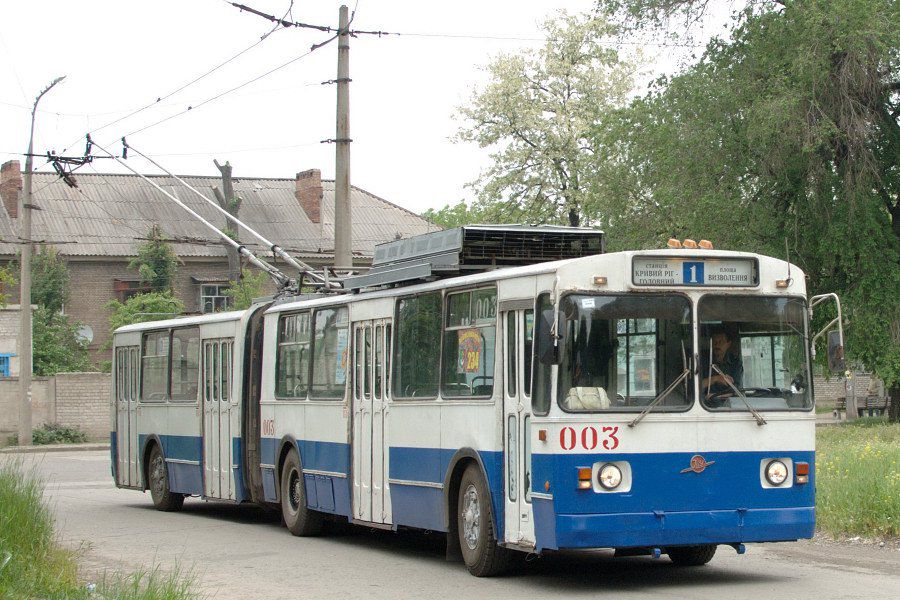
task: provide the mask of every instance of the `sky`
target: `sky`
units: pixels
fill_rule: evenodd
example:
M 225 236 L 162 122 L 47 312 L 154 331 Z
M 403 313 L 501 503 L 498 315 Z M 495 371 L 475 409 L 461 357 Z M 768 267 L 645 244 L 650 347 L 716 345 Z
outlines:
M 324 179 L 334 178 L 334 145 L 320 142 L 335 137 L 335 86 L 321 84 L 336 77 L 337 47 L 335 42 L 309 54 L 310 45 L 326 40 L 330 33 L 294 28 L 273 30 L 274 24 L 219 0 L 90 1 L 34 0 L 7 4 L 0 25 L 0 161 L 25 160 L 33 99 L 53 79 L 64 74 L 67 78 L 42 98 L 36 118 L 35 151 L 81 156 L 87 131 L 100 146 L 118 154 L 121 138 L 177 175 L 219 175 L 212 159 L 232 162 L 235 177 L 293 178 L 297 172 L 318 167 Z M 501 0 L 442 3 L 375 0 L 349 0 L 355 29 L 403 32 L 403 36 L 360 36 L 351 39 L 350 76 L 351 183 L 417 213 L 474 197 L 467 185 L 488 165 L 488 152 L 474 145 L 451 141 L 461 124 L 454 113 L 487 78 L 483 67 L 499 53 L 513 53 L 541 44 L 540 22 L 556 11 L 581 12 L 591 9 L 594 0 L 559 0 L 551 2 Z M 242 0 L 255 9 L 305 23 L 336 26 L 340 2 L 321 0 L 313 3 L 285 0 Z M 645 77 L 675 70 L 691 51 L 650 45 L 644 50 L 650 62 Z M 82 171 L 127 172 L 110 160 L 97 160 Z M 146 174 L 160 172 L 138 156 L 128 158 L 130 166 Z M 244 50 L 242 54 L 194 84 L 172 93 Z M 37 159 L 34 167 L 48 171 L 46 160 Z

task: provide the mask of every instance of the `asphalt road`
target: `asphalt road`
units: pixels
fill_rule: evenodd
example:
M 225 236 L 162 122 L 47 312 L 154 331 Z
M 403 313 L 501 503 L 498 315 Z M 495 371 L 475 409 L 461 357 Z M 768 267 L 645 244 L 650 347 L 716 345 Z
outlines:
M 441 534 L 375 532 L 357 528 L 319 538 L 294 538 L 281 526 L 279 516 L 254 508 L 187 500 L 182 513 L 155 512 L 148 495 L 113 487 L 106 451 L 19 455 L 26 465 L 33 464 L 47 479 L 47 494 L 54 509 L 61 541 L 68 546 L 83 548 L 82 563 L 85 576 L 92 579 L 106 570 L 132 571 L 157 565 L 164 569 L 189 569 L 197 579 L 197 588 L 213 598 L 286 598 L 347 599 L 358 598 L 565 598 L 594 596 L 674 598 L 753 599 L 897 598 L 900 593 L 900 548 L 809 541 L 771 545 L 751 544 L 743 557 L 723 546 L 709 565 L 698 568 L 676 568 L 665 558 L 614 558 L 607 552 L 557 553 L 523 563 L 512 575 L 482 580 L 469 575 L 462 564 L 445 562 Z M 0 460 L 16 459 L 4 454 Z

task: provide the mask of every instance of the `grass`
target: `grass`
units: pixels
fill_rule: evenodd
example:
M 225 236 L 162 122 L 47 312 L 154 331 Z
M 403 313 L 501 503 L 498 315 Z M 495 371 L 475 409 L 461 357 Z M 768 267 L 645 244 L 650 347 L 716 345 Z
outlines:
M 817 525 L 820 530 L 837 537 L 848 535 L 881 538 L 900 538 L 900 423 L 888 424 L 884 418 L 865 418 L 835 426 L 818 428 L 816 462 Z
M 34 471 L 24 469 L 20 461 L 8 460 L 0 463 L 0 598 L 55 598 L 81 600 L 178 600 L 199 597 L 193 589 L 195 581 L 191 574 L 176 569 L 173 573 L 164 572 L 157 567 L 129 574 L 106 573 L 96 585 L 88 586 L 78 578 L 77 553 L 61 548 L 56 542 L 51 511 L 43 498 L 44 483 Z

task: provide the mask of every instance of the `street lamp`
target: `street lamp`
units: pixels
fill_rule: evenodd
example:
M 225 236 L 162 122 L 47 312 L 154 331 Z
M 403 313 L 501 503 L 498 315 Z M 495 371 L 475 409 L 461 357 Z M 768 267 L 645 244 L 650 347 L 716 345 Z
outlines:
M 18 437 L 18 445 L 32 445 L 32 410 L 31 399 L 32 353 L 31 282 L 31 255 L 32 251 L 31 230 L 33 147 L 33 141 L 37 106 L 42 97 L 66 77 L 62 76 L 53 80 L 36 98 L 32 109 L 30 135 L 25 165 L 24 188 L 19 213 L 19 236 L 22 243 L 20 271 L 20 362 L 19 376 L 20 388 L 20 403 Z

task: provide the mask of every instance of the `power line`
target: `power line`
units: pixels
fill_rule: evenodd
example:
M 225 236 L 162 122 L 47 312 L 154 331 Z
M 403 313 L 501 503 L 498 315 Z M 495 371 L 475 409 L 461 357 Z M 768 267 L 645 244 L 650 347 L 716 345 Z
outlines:
M 180 112 L 171 115 L 127 134 L 123 137 L 130 137 L 182 115 L 221 98 L 227 95 L 245 87 L 286 67 L 308 56 L 320 48 L 337 39 L 337 35 L 334 35 L 323 42 L 314 45 L 306 52 L 276 67 L 238 85 L 204 100 L 198 104 L 188 106 L 188 108 Z

